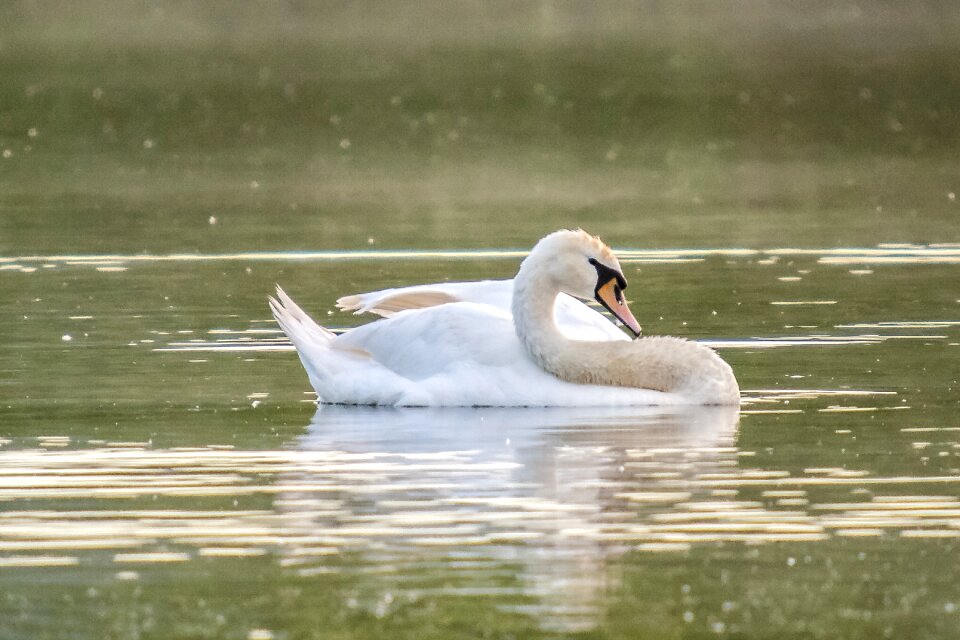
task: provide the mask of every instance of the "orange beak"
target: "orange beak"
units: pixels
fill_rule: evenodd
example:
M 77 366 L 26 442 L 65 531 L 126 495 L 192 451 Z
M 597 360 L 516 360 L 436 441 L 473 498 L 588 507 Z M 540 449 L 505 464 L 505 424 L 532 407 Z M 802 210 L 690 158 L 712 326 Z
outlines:
M 606 284 L 596 289 L 596 300 L 606 308 L 637 337 L 641 334 L 641 327 L 633 315 L 626 303 L 616 278 L 612 278 Z

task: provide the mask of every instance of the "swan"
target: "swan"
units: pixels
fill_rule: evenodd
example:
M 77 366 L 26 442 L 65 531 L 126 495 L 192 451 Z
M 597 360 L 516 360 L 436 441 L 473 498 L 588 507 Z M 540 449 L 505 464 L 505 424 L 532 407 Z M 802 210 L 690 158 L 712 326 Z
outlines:
M 642 331 L 622 295 L 627 284 L 616 256 L 601 240 L 581 230 L 560 230 L 542 238 L 522 262 L 514 280 L 413 287 L 340 298 L 341 309 L 379 313 L 384 318 L 337 335 L 315 323 L 281 288 L 268 300 L 276 321 L 294 345 L 321 403 L 408 406 L 572 406 L 739 405 L 739 388 L 730 366 L 708 347 L 679 338 L 659 336 L 630 339 L 605 318 L 577 300 L 596 299 L 637 337 Z

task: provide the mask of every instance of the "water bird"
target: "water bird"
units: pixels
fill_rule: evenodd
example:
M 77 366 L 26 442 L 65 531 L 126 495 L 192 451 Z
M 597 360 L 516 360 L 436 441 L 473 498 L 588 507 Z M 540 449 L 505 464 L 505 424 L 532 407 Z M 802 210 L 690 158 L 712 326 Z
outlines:
M 713 350 L 695 342 L 668 336 L 645 336 L 622 295 L 628 284 L 616 256 L 600 239 L 580 230 L 560 230 L 543 237 L 524 259 L 514 280 L 450 283 L 412 286 L 341 297 L 337 303 L 342 310 L 375 313 L 382 318 L 338 335 L 317 324 L 279 287 L 269 303 L 275 319 L 293 344 L 321 403 L 405 406 L 576 406 L 739 405 L 739 388 L 732 370 Z M 595 299 L 637 337 L 633 340 L 601 314 L 580 301 Z

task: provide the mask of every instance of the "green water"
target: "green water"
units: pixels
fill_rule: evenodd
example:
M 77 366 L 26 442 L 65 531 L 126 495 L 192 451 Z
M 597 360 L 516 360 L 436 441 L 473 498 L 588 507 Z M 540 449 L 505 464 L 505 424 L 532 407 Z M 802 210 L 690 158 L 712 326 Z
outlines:
M 63 5 L 15 1 L 0 9 L 0 475 L 0 638 L 708 638 L 952 638 L 960 624 L 960 424 L 957 420 L 960 346 L 960 143 L 957 11 L 946 3 L 818 3 L 776 10 L 765 3 L 601 3 L 591 10 L 558 3 L 117 4 L 105 1 Z M 707 340 L 732 364 L 745 395 L 740 415 L 717 410 L 370 410 L 315 406 L 304 372 L 270 319 L 264 299 L 278 282 L 324 324 L 343 329 L 368 320 L 334 312 L 334 299 L 347 293 L 428 281 L 510 277 L 535 239 L 561 226 L 582 226 L 618 247 L 643 331 Z

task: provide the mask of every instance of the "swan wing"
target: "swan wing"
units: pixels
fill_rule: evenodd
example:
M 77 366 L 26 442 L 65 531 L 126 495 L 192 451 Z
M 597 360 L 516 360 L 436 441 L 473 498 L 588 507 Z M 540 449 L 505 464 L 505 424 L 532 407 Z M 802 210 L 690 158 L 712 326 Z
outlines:
M 342 334 L 334 340 L 335 347 L 362 350 L 381 366 L 411 383 L 411 391 L 391 404 L 438 406 L 579 406 L 670 405 L 684 402 L 681 396 L 643 389 L 577 384 L 564 381 L 544 371 L 529 358 L 516 335 L 511 315 L 506 311 L 487 305 L 461 301 L 423 309 L 407 310 Z
M 439 283 L 387 289 L 341 297 L 337 302 L 339 309 L 357 314 L 372 313 L 388 318 L 397 312 L 460 302 L 469 302 L 488 306 L 510 313 L 513 291 L 513 280 L 487 280 L 485 281 Z M 630 340 L 627 335 L 602 314 L 569 295 L 560 294 L 555 305 L 555 316 L 559 328 L 569 339 L 586 340 Z
M 450 282 L 418 285 L 387 289 L 341 297 L 337 301 L 338 308 L 355 314 L 372 313 L 384 317 L 388 317 L 399 311 L 429 307 L 454 302 L 471 302 L 488 305 L 505 310 L 510 310 L 513 287 L 513 280 L 486 280 L 469 282 Z
M 387 318 L 364 325 L 340 335 L 332 342 L 337 348 L 359 350 L 369 353 L 374 360 L 408 379 L 420 380 L 439 375 L 446 375 L 458 367 L 495 367 L 515 365 L 518 359 L 525 358 L 514 332 L 512 318 L 508 313 L 491 306 L 468 302 L 456 302 L 428 308 L 400 311 Z

